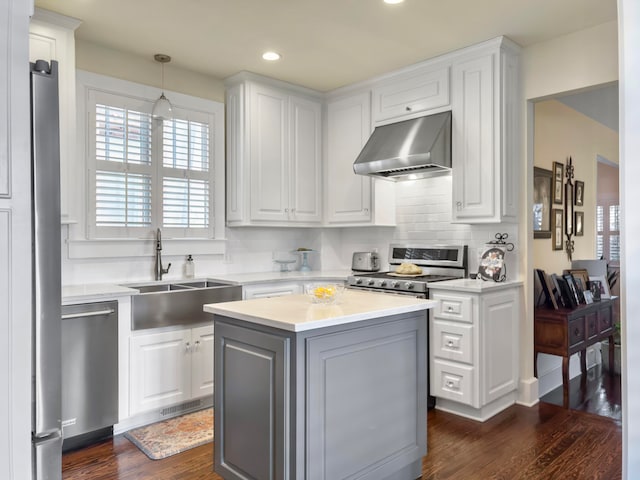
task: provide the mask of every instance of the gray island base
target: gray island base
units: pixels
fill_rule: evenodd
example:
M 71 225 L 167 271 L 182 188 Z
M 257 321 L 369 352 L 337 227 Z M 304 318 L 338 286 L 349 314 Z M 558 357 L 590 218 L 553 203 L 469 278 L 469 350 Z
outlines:
M 347 291 L 338 305 L 313 305 L 308 297 L 300 295 L 206 305 L 205 310 L 214 314 L 215 346 L 215 471 L 225 479 L 288 480 L 390 479 L 407 480 L 421 477 L 422 456 L 426 455 L 427 375 L 427 310 L 437 302 L 409 297 L 377 293 Z

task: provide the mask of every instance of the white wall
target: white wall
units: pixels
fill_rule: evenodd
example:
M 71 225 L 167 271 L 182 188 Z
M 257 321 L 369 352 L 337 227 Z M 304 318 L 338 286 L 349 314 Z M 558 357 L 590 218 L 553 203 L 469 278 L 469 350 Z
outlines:
M 636 0 L 619 0 L 620 42 L 620 146 L 621 168 L 620 177 L 622 216 L 622 245 L 621 312 L 623 317 L 631 320 L 622 324 L 622 350 L 623 426 L 623 478 L 631 480 L 640 478 L 640 404 L 640 370 L 631 367 L 640 363 L 640 324 L 637 320 L 640 316 L 640 269 L 640 216 L 634 211 L 634 207 L 640 204 L 640 190 L 637 184 L 640 177 L 640 163 L 637 156 L 640 149 L 640 89 L 638 82 L 640 75 L 640 64 L 637 59 L 640 48 L 640 3 Z
M 534 264 L 533 257 L 534 245 L 531 206 L 533 202 L 533 110 L 532 103 L 562 93 L 581 90 L 596 85 L 607 84 L 618 80 L 617 59 L 617 22 L 609 22 L 604 24 L 533 45 L 523 49 L 522 55 L 523 115 L 523 135 L 526 140 L 523 144 L 523 162 L 520 207 L 520 218 L 524 219 L 519 228 L 520 247 L 523 254 L 520 258 L 525 286 L 524 314 L 520 326 L 520 370 L 521 384 L 519 401 L 527 405 L 536 402 L 538 397 L 537 381 L 533 375 L 533 274 Z

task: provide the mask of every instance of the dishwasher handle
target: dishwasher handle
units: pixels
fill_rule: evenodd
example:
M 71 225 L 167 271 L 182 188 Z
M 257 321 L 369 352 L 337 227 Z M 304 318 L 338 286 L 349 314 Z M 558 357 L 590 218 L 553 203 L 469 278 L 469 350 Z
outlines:
M 78 318 L 85 317 L 92 317 L 96 316 L 109 315 L 114 313 L 116 311 L 113 309 L 106 309 L 104 310 L 81 312 L 65 314 L 61 315 L 62 320 Z

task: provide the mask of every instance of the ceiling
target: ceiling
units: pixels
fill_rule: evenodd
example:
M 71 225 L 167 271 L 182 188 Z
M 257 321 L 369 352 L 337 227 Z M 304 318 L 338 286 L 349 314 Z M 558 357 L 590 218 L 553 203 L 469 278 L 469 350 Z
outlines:
M 172 65 L 218 78 L 225 78 L 239 71 L 246 70 L 324 91 L 360 81 L 434 56 L 501 35 L 507 36 L 523 47 L 616 19 L 616 0 L 409 0 L 397 5 L 388 5 L 379 0 L 36 0 L 35 6 L 83 20 L 76 34 L 76 39 L 151 58 L 156 52 L 173 56 Z M 268 63 L 260 58 L 264 50 L 275 50 L 283 56 L 279 62 Z

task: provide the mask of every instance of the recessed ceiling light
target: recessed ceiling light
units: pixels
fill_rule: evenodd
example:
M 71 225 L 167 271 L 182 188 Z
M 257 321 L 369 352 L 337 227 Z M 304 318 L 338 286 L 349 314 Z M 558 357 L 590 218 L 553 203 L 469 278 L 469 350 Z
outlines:
M 402 3 L 405 1 L 403 0 L 382 0 L 385 2 L 383 3 L 392 4 L 397 4 Z
M 263 53 L 262 57 L 264 60 L 271 61 L 275 61 L 280 59 L 281 55 L 276 52 L 270 51 Z

